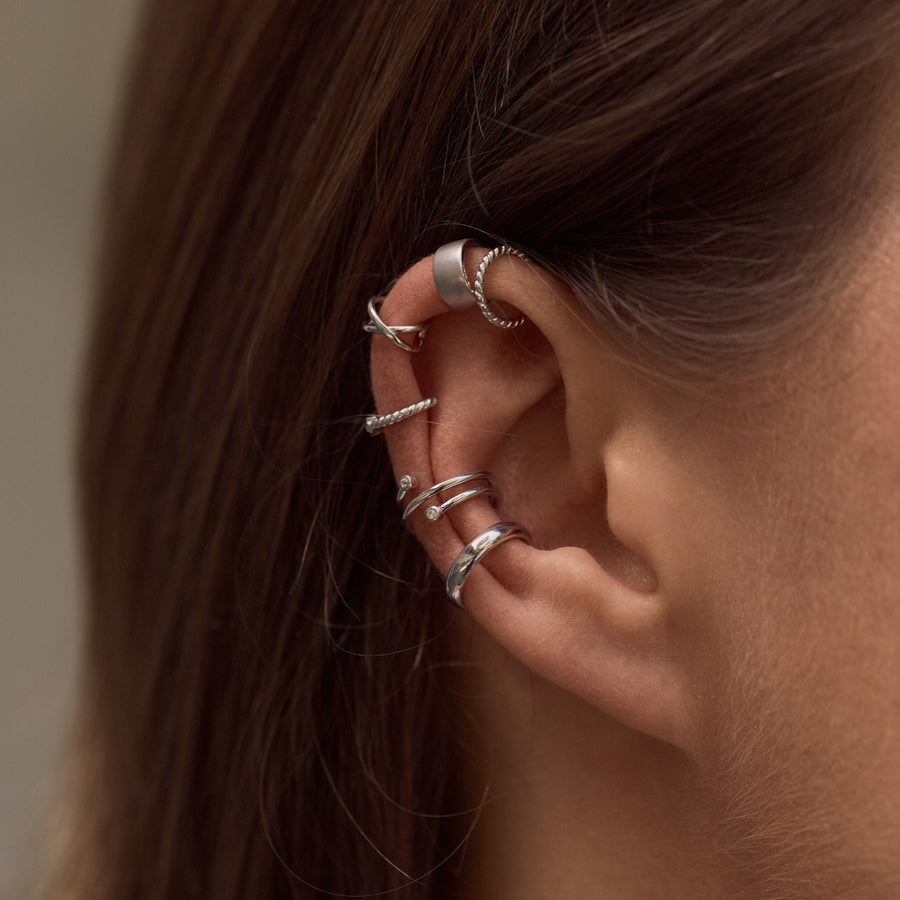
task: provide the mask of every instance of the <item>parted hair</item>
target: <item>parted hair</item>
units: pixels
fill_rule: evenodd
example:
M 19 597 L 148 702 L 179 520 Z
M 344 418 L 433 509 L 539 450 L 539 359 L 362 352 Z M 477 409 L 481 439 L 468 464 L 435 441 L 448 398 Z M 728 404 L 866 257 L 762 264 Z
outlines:
M 883 154 L 873 137 L 894 79 L 900 8 L 893 0 L 471 0 L 150 0 L 140 27 L 108 190 L 78 456 L 87 584 L 82 698 L 65 793 L 52 895 L 73 898 L 298 898 L 335 896 L 464 897 L 461 848 L 475 813 L 463 786 L 474 738 L 453 690 L 452 650 L 442 638 L 450 613 L 423 555 L 399 522 L 382 443 L 363 435 L 359 416 L 371 408 L 362 325 L 366 301 L 418 258 L 462 235 L 509 242 L 563 278 L 602 327 L 610 348 L 650 373 L 686 381 L 737 377 L 828 319 L 830 279 L 840 272 L 876 198 Z

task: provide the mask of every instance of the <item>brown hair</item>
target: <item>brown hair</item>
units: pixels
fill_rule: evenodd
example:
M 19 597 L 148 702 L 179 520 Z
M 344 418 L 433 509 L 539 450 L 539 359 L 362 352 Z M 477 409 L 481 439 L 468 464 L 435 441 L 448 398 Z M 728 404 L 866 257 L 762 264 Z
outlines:
M 834 250 L 861 227 L 881 162 L 870 137 L 900 27 L 900 6 L 888 0 L 636 0 L 607 4 L 546 0 L 483 3 L 347 0 L 153 0 L 145 17 L 112 180 L 80 453 L 89 596 L 84 695 L 70 801 L 72 841 L 60 867 L 60 892 L 72 897 L 307 897 L 333 895 L 449 896 L 461 889 L 454 850 L 470 822 L 454 776 L 466 760 L 466 738 L 446 680 L 445 603 L 433 595 L 426 562 L 398 522 L 381 444 L 360 435 L 358 415 L 370 406 L 361 322 L 365 300 L 422 254 L 459 235 L 489 235 L 514 243 L 567 279 L 616 345 L 645 367 L 682 376 L 735 371 L 782 346 L 817 317 L 814 286 L 844 258 Z

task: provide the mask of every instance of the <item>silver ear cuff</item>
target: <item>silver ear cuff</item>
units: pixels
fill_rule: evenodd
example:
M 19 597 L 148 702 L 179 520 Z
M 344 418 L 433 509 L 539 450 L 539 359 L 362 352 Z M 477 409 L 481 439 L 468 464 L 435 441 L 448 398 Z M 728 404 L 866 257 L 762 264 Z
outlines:
M 424 337 L 427 331 L 427 325 L 397 326 L 389 326 L 381 318 L 376 307 L 383 298 L 376 296 L 368 301 L 367 307 L 370 319 L 363 325 L 363 331 L 372 334 L 379 334 L 387 338 L 398 347 L 408 352 L 420 352 L 423 348 Z M 398 337 L 404 334 L 415 334 L 414 342 L 410 344 Z
M 473 289 L 478 307 L 490 323 L 498 327 L 506 329 L 512 329 L 524 324 L 527 320 L 525 316 L 521 316 L 515 319 L 507 319 L 494 313 L 488 305 L 484 292 L 484 283 L 487 271 L 491 263 L 498 257 L 502 255 L 512 255 L 529 262 L 528 257 L 521 252 L 507 245 L 494 248 L 483 257 L 477 272 Z
M 406 523 L 412 514 L 421 506 L 440 494 L 473 482 L 487 482 L 482 485 L 462 492 L 441 504 L 430 505 L 425 511 L 426 519 L 431 522 L 436 522 L 448 511 L 458 505 L 474 497 L 487 494 L 496 496 L 498 492 L 492 475 L 484 470 L 454 477 L 441 482 L 419 494 L 409 503 L 403 513 L 402 519 Z
M 462 239 L 442 245 L 435 251 L 432 264 L 434 282 L 440 296 L 452 310 L 463 311 L 474 307 L 476 298 L 465 271 L 464 260 L 465 247 L 474 241 L 470 239 Z
M 371 415 L 365 419 L 365 429 L 370 435 L 374 435 L 386 428 L 434 407 L 437 403 L 437 398 L 431 397 L 383 416 Z
M 463 585 L 471 572 L 487 553 L 501 544 L 513 539 L 519 539 L 531 545 L 531 535 L 525 527 L 515 522 L 499 522 L 475 537 L 458 555 L 451 566 L 446 578 L 445 587 L 447 595 L 451 602 L 459 608 L 464 609 L 461 597 Z

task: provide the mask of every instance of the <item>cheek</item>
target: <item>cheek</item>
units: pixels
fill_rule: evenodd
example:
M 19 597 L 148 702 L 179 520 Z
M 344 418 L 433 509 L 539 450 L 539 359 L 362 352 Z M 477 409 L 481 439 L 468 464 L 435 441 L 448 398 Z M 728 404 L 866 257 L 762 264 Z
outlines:
M 760 422 L 736 444 L 724 439 L 716 452 L 707 448 L 704 472 L 709 497 L 705 512 L 715 538 L 705 555 L 709 650 L 698 678 L 721 687 L 709 697 L 706 759 L 719 799 L 719 835 L 730 857 L 743 861 L 758 883 L 759 896 L 895 896 L 900 879 L 896 850 L 900 832 L 900 552 L 896 429 L 885 417 L 846 403 L 850 386 L 824 403 L 791 404 L 774 421 Z

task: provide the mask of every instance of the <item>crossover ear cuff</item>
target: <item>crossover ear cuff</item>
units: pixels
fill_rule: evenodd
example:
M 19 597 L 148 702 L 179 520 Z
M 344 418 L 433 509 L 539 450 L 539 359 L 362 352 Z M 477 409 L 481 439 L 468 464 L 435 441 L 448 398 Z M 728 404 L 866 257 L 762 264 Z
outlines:
M 383 298 L 376 295 L 369 300 L 367 306 L 369 318 L 363 325 L 363 331 L 372 334 L 379 334 L 389 339 L 394 345 L 407 352 L 416 353 L 423 349 L 424 338 L 427 331 L 427 325 L 402 325 L 390 326 L 384 323 L 380 316 L 377 308 Z M 402 340 L 400 335 L 415 334 L 412 344 Z

